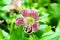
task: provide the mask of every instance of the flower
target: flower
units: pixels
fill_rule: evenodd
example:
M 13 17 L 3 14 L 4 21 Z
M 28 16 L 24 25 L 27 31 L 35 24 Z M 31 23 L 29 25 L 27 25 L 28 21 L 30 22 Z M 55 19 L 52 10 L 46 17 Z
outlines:
M 22 25 L 24 25 L 24 29 L 26 33 L 29 33 L 36 32 L 40 27 L 37 21 L 39 18 L 38 13 L 36 11 L 32 10 L 31 10 L 23 9 L 25 10 L 21 10 L 20 12 L 22 16 L 22 17 L 16 19 L 16 22 L 15 22 L 17 26 Z
M 15 9 L 19 9 L 21 5 L 23 2 L 23 0 L 11 0 L 11 3 L 3 8 L 7 10 Z
M 4 20 L 0 20 L 0 24 L 4 22 Z

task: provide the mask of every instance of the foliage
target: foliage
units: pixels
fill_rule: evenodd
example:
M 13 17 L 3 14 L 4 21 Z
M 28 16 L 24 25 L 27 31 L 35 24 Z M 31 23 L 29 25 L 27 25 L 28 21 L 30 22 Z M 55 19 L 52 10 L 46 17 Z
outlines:
M 5 6 L 10 4 L 11 0 L 0 0 L 0 20 L 4 20 L 5 21 L 1 24 L 0 25 L 0 40 L 60 40 L 60 0 L 42 0 L 44 1 L 40 0 L 24 0 L 23 4 L 21 5 L 21 9 L 20 10 L 24 8 L 27 9 L 33 9 L 37 10 L 38 14 L 39 14 L 39 18 L 38 22 L 40 25 L 40 30 L 39 30 L 36 32 L 34 32 L 30 34 L 25 33 L 23 29 L 24 29 L 23 26 L 18 26 L 20 27 L 16 26 L 15 21 L 17 17 L 19 17 L 20 14 L 19 13 L 17 10 L 13 10 L 13 15 L 12 13 L 11 15 L 10 12 L 12 12 L 11 10 L 5 10 L 4 7 Z

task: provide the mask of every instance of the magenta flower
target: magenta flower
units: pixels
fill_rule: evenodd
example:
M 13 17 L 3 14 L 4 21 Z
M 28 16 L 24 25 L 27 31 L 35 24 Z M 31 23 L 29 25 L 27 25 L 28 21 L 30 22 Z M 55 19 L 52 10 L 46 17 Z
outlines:
M 25 10 L 27 9 L 20 11 L 20 12 L 22 16 L 21 18 L 17 18 L 16 20 L 16 24 L 17 26 L 22 25 L 24 25 L 24 29 L 26 33 L 30 33 L 35 32 L 40 28 L 38 22 L 37 21 L 39 18 L 38 13 L 36 11 L 32 10 Z

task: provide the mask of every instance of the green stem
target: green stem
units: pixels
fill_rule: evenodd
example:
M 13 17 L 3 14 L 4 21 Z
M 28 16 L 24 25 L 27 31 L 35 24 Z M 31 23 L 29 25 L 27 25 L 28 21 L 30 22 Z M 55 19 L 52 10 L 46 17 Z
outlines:
M 12 33 L 13 29 L 13 22 L 11 22 L 10 31 L 10 35 Z

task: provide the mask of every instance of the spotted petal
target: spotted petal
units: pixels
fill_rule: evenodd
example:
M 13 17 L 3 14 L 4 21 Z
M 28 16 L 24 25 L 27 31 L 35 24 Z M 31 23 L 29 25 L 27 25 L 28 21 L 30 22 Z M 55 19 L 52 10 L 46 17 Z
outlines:
M 15 24 L 16 22 L 17 27 L 18 26 L 24 23 L 23 19 L 21 18 L 17 18 Z
M 28 28 L 29 27 L 24 27 L 25 32 L 28 33 L 32 33 L 32 27 Z
M 23 9 L 20 13 L 25 17 L 26 17 L 30 15 L 30 11 L 26 9 L 24 11 Z
M 40 19 L 39 18 L 38 13 L 36 11 L 32 10 L 30 10 L 30 16 L 34 18 L 36 20 Z
M 32 25 L 32 31 L 35 32 L 40 29 L 40 27 L 38 23 L 36 23 Z

